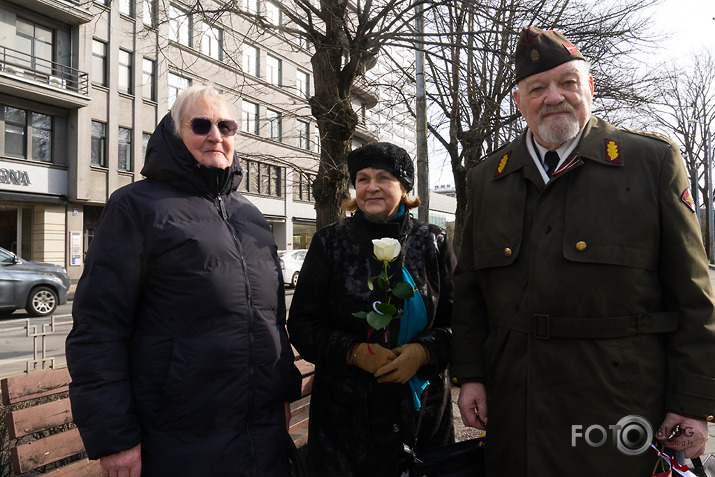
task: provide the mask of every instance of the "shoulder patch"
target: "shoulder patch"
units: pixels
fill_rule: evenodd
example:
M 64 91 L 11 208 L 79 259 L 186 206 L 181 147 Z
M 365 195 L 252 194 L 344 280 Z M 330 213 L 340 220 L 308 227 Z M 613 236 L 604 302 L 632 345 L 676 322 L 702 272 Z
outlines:
M 695 203 L 695 202 L 692 196 L 691 190 L 690 188 L 686 188 L 681 195 L 681 199 L 691 210 L 694 214 L 696 212 Z
M 494 175 L 494 178 L 498 177 L 503 174 L 511 154 L 511 151 L 507 152 L 501 156 L 497 169 Z

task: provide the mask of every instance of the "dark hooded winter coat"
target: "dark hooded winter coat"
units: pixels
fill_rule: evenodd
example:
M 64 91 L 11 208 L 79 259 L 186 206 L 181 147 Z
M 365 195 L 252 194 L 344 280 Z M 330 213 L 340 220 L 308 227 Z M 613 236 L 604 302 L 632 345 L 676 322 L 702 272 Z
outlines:
M 201 166 L 174 133 L 172 119 L 167 114 L 149 140 L 143 180 L 117 190 L 108 201 L 87 254 L 84 271 L 77 288 L 73 309 L 74 326 L 66 341 L 67 360 L 72 379 L 70 393 L 73 415 L 91 460 L 142 444 L 142 476 L 288 476 L 284 402 L 299 397 L 300 378 L 285 329 L 285 303 L 280 267 L 272 234 L 262 214 L 235 190 L 243 176 L 235 156 L 232 166 L 223 170 Z
M 308 448 L 311 475 L 350 476 L 398 476 L 407 464 L 408 456 L 404 452 L 403 443 L 411 447 L 415 442 L 416 414 L 408 384 L 386 383 L 379 384 L 373 375 L 347 363 L 347 354 L 353 344 L 367 341 L 369 327 L 366 320 L 352 316 L 352 312 L 367 311 L 383 292 L 376 287 L 371 293 L 367 284 L 368 276 L 377 276 L 383 263 L 374 258 L 372 239 L 386 237 L 397 238 L 402 245 L 400 256 L 390 264 L 390 273 L 401 277 L 402 264 L 410 272 L 425 304 L 428 323 L 426 329 L 410 341 L 425 345 L 434 359 L 434 364 L 422 367 L 417 373 L 430 379 L 428 398 L 417 442 L 418 449 L 454 442 L 449 381 L 447 373 L 452 337 L 450 323 L 453 289 L 453 271 L 457 262 L 449 237 L 443 229 L 415 220 L 408 213 L 389 223 L 370 223 L 359 210 L 356 215 L 342 220 L 317 232 L 313 238 L 292 300 L 288 328 L 292 343 L 304 358 L 316 365 L 311 399 Z M 389 326 L 389 348 L 396 348 L 400 325 L 399 320 L 394 320 Z M 383 344 L 383 331 L 374 331 L 369 341 Z

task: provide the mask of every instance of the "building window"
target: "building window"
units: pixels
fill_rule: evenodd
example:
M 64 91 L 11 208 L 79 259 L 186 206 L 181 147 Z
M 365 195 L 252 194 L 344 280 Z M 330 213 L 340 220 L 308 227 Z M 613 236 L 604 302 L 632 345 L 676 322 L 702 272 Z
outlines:
M 52 74 L 53 44 L 52 38 L 53 34 L 52 30 L 48 29 L 27 21 L 17 18 L 16 23 L 16 36 L 17 62 L 24 67 L 48 75 Z
M 44 162 L 51 162 L 52 158 L 52 117 L 49 115 L 32 112 L 32 120 L 31 124 L 32 128 L 32 159 Z
M 5 106 L 4 110 L 5 132 L 5 154 L 26 159 L 26 111 L 21 109 Z
M 170 39 L 179 43 L 185 46 L 191 46 L 191 16 L 179 9 L 173 6 L 169 6 L 169 13 Z
M 143 61 L 143 98 L 152 101 L 156 101 L 156 62 L 152 60 L 144 58 Z
M 143 23 L 150 27 L 156 27 L 156 0 L 143 0 Z
M 266 8 L 266 17 L 269 23 L 275 26 L 281 26 L 282 22 L 281 10 L 280 10 L 279 6 L 272 2 L 266 2 L 265 6 Z
M 266 118 L 267 132 L 269 138 L 280 143 L 282 139 L 282 117 L 281 113 L 267 108 L 266 114 Z
M 242 101 L 242 131 L 248 133 L 252 134 L 257 135 L 259 134 L 258 125 L 258 114 L 259 108 L 258 104 L 246 101 Z
M 281 60 L 277 58 L 267 54 L 266 61 L 266 79 L 271 85 L 281 86 L 281 73 L 282 65 Z
M 93 40 L 92 45 L 92 72 L 91 77 L 94 84 L 105 86 L 107 85 L 107 44 L 98 40 Z
M 151 137 L 150 133 L 143 132 L 145 133 L 142 133 L 142 165 L 143 165 L 146 159 L 146 154 L 148 146 L 148 143 Z
M 253 14 L 258 14 L 259 8 L 258 0 L 243 0 L 243 9 L 246 13 Z
M 132 130 L 127 128 L 119 127 L 118 134 L 118 170 L 125 171 L 132 171 L 132 142 L 131 140 Z
M 297 71 L 296 84 L 296 94 L 306 99 L 310 97 L 310 78 L 309 74 L 301 71 Z
M 310 174 L 295 170 L 293 173 L 293 200 L 312 202 L 314 199 L 312 193 L 312 185 L 315 179 L 315 174 Z
M 258 76 L 259 70 L 259 57 L 258 48 L 250 45 L 243 45 L 242 52 L 242 62 L 243 72 L 254 76 Z
M 92 121 L 91 157 L 91 164 L 95 166 L 106 167 L 107 162 L 106 151 L 106 124 L 98 121 Z
M 172 73 L 168 73 L 168 106 L 170 109 L 179 93 L 183 91 L 189 87 L 191 83 L 190 79 Z
M 202 27 L 201 48 L 201 52 L 206 55 L 217 60 L 222 60 L 222 45 L 223 33 L 221 29 L 213 27 L 204 23 Z
M 124 50 L 120 49 L 118 55 L 119 62 L 118 75 L 118 88 L 120 92 L 132 94 L 132 53 Z
M 244 179 L 241 183 L 239 191 L 275 197 L 285 197 L 283 185 L 284 169 L 278 166 L 251 160 L 242 160 L 242 166 L 244 170 Z
M 53 118 L 49 115 L 8 106 L 0 107 L 4 124 L 4 154 L 13 157 L 45 162 L 52 162 L 52 154 Z M 30 153 L 28 157 L 28 146 Z
M 124 15 L 131 17 L 135 16 L 134 15 L 134 0 L 119 0 L 119 12 Z
M 104 6 L 108 5 L 108 2 L 111 0 L 94 0 L 94 3 Z
M 297 120 L 297 146 L 302 149 L 310 150 L 309 133 L 309 123 L 301 120 Z

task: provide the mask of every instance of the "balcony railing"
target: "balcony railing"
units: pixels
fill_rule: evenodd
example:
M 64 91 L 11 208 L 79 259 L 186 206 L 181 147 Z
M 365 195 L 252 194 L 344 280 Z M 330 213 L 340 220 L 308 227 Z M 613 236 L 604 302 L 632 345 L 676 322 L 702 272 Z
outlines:
M 0 70 L 11 74 L 55 87 L 88 96 L 88 74 L 73 68 L 8 48 L 0 46 Z

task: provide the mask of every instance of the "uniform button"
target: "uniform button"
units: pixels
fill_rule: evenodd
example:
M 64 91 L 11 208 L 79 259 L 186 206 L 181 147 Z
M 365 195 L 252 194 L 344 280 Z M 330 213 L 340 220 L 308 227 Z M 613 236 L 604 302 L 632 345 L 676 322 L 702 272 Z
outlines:
M 576 249 L 579 251 L 583 251 L 586 250 L 587 246 L 586 242 L 582 241 L 578 241 L 576 245 Z
M 508 247 L 504 249 L 504 254 L 506 257 L 510 257 L 512 254 L 512 250 Z
M 709 415 L 708 417 L 707 415 L 706 421 L 708 422 L 712 422 L 714 418 L 713 415 Z

